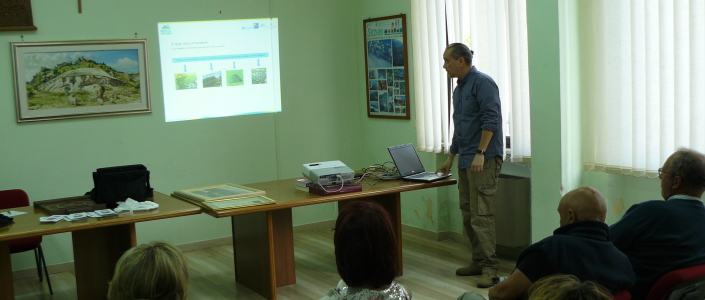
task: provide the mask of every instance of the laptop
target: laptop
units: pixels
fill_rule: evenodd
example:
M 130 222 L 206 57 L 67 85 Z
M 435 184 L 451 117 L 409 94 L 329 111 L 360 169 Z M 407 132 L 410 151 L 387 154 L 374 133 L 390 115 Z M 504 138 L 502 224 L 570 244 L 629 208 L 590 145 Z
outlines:
M 426 172 L 412 143 L 390 147 L 387 148 L 401 176 L 402 180 L 420 182 L 431 182 L 450 177 L 452 174 L 438 174 L 434 172 Z

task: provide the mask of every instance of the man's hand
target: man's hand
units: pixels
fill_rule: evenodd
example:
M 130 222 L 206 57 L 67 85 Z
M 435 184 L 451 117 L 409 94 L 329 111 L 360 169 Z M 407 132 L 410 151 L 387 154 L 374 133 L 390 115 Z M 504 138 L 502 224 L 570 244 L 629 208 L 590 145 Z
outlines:
M 505 280 L 499 283 L 488 291 L 488 296 L 489 300 L 513 300 L 521 298 L 528 290 L 532 283 L 519 269 L 515 269 L 513 273 Z
M 450 174 L 453 163 L 453 160 L 449 157 L 439 168 L 436 172 L 437 173 L 439 173 Z
M 483 170 L 485 159 L 485 155 L 483 154 L 478 154 L 480 153 L 476 154 L 473 160 L 471 167 L 471 173 L 479 173 L 483 172 L 484 168 Z

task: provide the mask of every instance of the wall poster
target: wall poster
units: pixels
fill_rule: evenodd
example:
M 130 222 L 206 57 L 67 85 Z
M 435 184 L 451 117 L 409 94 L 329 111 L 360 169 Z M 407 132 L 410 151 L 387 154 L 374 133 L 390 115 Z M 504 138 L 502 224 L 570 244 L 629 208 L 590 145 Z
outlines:
M 368 117 L 375 118 L 410 119 L 408 76 L 408 69 L 406 28 L 405 14 L 364 20 L 363 24 L 365 37 L 365 50 L 367 78 L 367 109 Z

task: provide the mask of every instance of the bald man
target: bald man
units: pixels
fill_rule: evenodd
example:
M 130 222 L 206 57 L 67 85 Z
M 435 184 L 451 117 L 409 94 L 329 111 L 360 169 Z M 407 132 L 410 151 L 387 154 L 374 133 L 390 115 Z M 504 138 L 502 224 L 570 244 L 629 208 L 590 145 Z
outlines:
M 628 258 L 609 241 L 609 227 L 604 223 L 606 215 L 606 204 L 602 195 L 592 187 L 582 187 L 569 192 L 561 199 L 558 206 L 558 212 L 560 216 L 560 227 L 554 231 L 554 234 L 526 248 L 518 258 L 516 268 L 508 278 L 489 290 L 489 300 L 502 299 L 518 299 L 522 297 L 533 283 L 543 277 L 557 273 L 574 275 L 582 281 L 588 280 L 600 283 L 614 293 L 632 286 L 635 280 L 635 276 Z

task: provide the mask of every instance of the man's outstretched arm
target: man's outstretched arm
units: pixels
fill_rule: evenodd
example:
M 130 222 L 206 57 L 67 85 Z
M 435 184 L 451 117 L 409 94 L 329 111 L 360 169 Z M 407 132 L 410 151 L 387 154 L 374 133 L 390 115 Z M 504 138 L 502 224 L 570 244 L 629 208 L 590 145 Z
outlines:
M 521 270 L 515 269 L 513 273 L 505 280 L 499 283 L 494 287 L 489 290 L 489 300 L 513 300 L 518 299 L 527 292 L 532 283 L 524 274 Z

